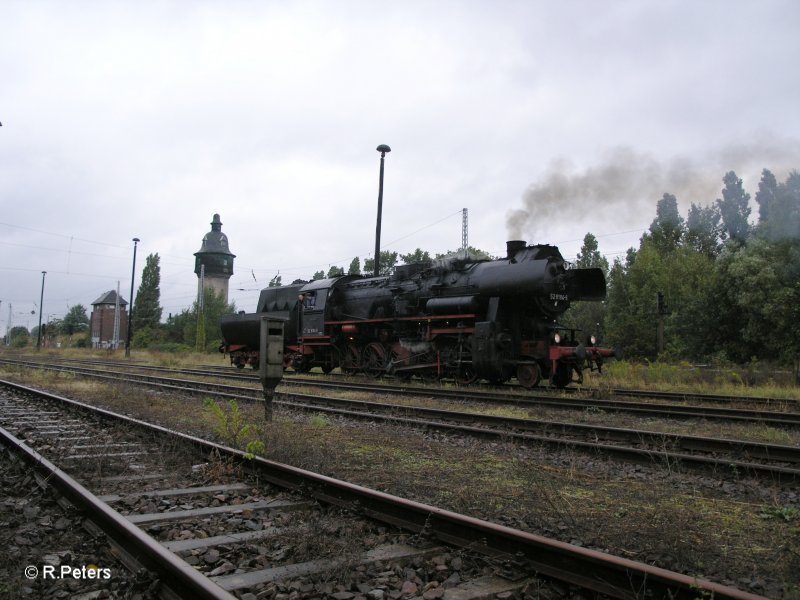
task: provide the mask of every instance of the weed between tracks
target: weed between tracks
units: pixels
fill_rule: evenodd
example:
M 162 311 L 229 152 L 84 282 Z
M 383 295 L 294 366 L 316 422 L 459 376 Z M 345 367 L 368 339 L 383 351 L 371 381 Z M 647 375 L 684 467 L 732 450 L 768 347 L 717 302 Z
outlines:
M 800 431 L 779 429 L 765 424 L 699 420 L 688 420 L 638 416 L 594 407 L 580 410 L 569 409 L 570 396 L 564 398 L 565 409 L 534 405 L 527 407 L 509 405 L 483 404 L 454 400 L 396 396 L 368 392 L 339 390 L 325 390 L 325 396 L 377 403 L 381 402 L 398 406 L 423 406 L 427 408 L 464 412 L 501 417 L 552 421 L 569 423 L 639 429 L 663 433 L 676 433 L 712 437 L 736 439 L 747 441 L 800 446 Z M 292 387 L 291 393 L 312 394 L 319 391 L 309 387 Z
M 609 388 L 624 388 L 657 389 L 663 391 L 670 391 L 755 396 L 774 398 L 800 399 L 800 389 L 793 384 L 791 370 L 777 371 L 756 363 L 752 363 L 743 367 L 723 363 L 704 366 L 693 366 L 685 362 L 676 363 L 660 362 L 633 363 L 626 361 L 613 361 L 604 366 L 603 385 Z
M 228 401 L 229 407 L 227 411 L 211 398 L 204 399 L 204 405 L 215 422 L 215 435 L 225 444 L 236 449 L 245 449 L 247 455 L 250 459 L 257 454 L 263 454 L 266 445 L 258 437 L 263 435 L 263 429 L 259 426 L 252 422 L 246 422 L 238 405 L 233 399 Z

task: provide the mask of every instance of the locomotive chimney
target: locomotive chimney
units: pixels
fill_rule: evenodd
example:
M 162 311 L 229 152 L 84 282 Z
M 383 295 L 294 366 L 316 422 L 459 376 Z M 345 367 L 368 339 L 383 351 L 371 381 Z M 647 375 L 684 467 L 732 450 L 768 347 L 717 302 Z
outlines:
M 527 242 L 523 240 L 512 240 L 507 242 L 507 259 L 512 260 L 515 256 L 518 251 L 524 250 L 527 246 Z

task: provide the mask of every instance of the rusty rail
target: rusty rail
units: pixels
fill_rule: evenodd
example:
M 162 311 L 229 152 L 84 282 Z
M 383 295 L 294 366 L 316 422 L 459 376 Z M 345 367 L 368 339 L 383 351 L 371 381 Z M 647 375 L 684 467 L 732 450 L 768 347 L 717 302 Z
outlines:
M 482 550 L 491 555 L 506 556 L 517 565 L 551 577 L 617 598 L 632 599 L 642 597 L 645 591 L 649 597 L 694 600 L 707 594 L 719 599 L 754 600 L 762 597 L 706 580 L 689 576 L 502 526 L 395 496 L 258 457 L 250 458 L 242 452 L 199 438 L 69 399 L 5 381 L 0 381 L 4 385 L 118 421 L 152 432 L 180 439 L 206 452 L 217 452 L 237 460 L 246 468 L 255 470 L 270 483 L 289 489 L 298 490 L 319 500 L 456 545 Z
M 111 539 L 130 554 L 133 559 L 158 575 L 164 585 L 180 597 L 204 600 L 236 600 L 233 596 L 207 578 L 95 496 L 67 474 L 5 429 L 0 426 L 0 442 L 44 477 L 46 481 L 80 510 Z

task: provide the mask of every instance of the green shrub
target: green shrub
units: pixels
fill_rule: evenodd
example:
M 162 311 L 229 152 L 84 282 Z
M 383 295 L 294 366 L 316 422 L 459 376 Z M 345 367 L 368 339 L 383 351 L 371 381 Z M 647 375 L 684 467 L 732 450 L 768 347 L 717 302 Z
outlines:
M 236 449 L 241 449 L 244 445 L 249 458 L 258 453 L 263 453 L 265 446 L 258 438 L 262 432 L 261 428 L 255 424 L 245 423 L 237 403 L 233 400 L 228 400 L 229 408 L 227 412 L 215 401 L 211 399 L 205 399 L 204 404 L 215 420 L 215 433 L 222 442 Z

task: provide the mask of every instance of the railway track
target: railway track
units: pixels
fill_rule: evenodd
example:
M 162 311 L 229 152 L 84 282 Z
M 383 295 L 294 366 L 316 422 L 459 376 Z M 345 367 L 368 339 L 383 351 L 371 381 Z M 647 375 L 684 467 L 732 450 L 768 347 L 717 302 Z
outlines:
M 602 453 L 621 460 L 673 469 L 681 466 L 713 472 L 723 478 L 755 476 L 777 483 L 792 483 L 800 480 L 800 448 L 794 446 L 658 432 L 627 428 L 495 416 L 477 413 L 425 408 L 416 406 L 360 401 L 306 394 L 286 393 L 274 404 L 294 410 L 330 414 L 352 419 L 364 419 L 460 435 L 533 445 L 542 445 L 560 449 L 575 449 L 590 453 Z M 69 370 L 95 377 L 159 386 L 171 390 L 189 393 L 213 393 L 217 396 L 250 402 L 262 402 L 261 388 L 250 388 L 182 379 L 91 369 L 84 367 L 46 366 L 34 362 L 37 367 Z
M 556 396 L 529 393 L 522 395 L 515 393 L 413 386 L 378 385 L 353 381 L 342 382 L 295 376 L 287 376 L 280 382 L 283 388 L 310 386 L 321 389 L 355 391 L 404 396 L 419 396 L 447 400 L 534 408 L 539 407 L 569 411 L 599 411 L 665 419 L 692 419 L 749 424 L 758 423 L 766 426 L 790 428 L 800 427 L 800 404 L 790 400 L 768 399 L 724 399 L 730 403 L 737 401 L 760 404 L 766 408 L 757 410 L 731 407 L 714 407 L 672 403 L 668 404 L 607 399 Z M 252 385 L 260 385 L 256 374 L 245 374 L 228 368 L 212 369 L 182 369 L 104 361 L 64 361 L 64 366 L 73 363 L 84 365 L 87 374 L 94 372 L 108 372 L 110 366 L 121 369 L 120 373 L 135 371 L 152 372 L 226 379 Z M 626 391 L 628 395 L 665 399 L 671 398 L 682 401 L 696 397 L 679 394 L 637 391 Z M 0 358 L 0 364 L 55 368 L 58 364 Z M 720 403 L 725 397 L 706 395 L 704 399 Z
M 496 386 L 478 384 L 455 389 L 404 382 L 395 386 L 396 379 L 388 378 L 382 379 L 380 384 L 356 377 L 334 373 L 326 375 L 310 376 L 288 372 L 283 381 L 283 385 L 301 385 L 312 384 L 319 387 L 332 389 L 343 388 L 397 394 L 425 394 L 433 397 L 448 398 L 487 402 L 497 402 L 539 405 L 568 408 L 600 407 L 612 411 L 618 405 L 622 411 L 645 409 L 656 409 L 660 416 L 681 415 L 703 418 L 715 415 L 736 415 L 736 406 L 749 406 L 760 407 L 765 410 L 744 409 L 740 414 L 748 419 L 760 413 L 767 415 L 784 412 L 795 413 L 794 421 L 800 413 L 800 399 L 753 396 L 733 396 L 694 392 L 676 392 L 622 388 L 599 389 L 586 387 L 560 389 L 556 395 L 549 394 L 550 388 L 527 389 L 511 384 Z M 257 372 L 225 366 L 208 366 L 201 368 L 175 368 L 151 365 L 129 361 L 115 361 L 91 359 L 59 359 L 58 363 L 140 370 L 223 378 L 237 381 L 258 382 Z M 2 358 L 0 363 L 33 363 L 42 361 Z M 614 401 L 620 398 L 643 399 L 648 402 Z M 669 401 L 669 405 L 658 405 L 654 401 Z M 721 411 L 710 410 L 709 403 L 717 406 Z M 592 397 L 583 398 L 578 394 Z
M 578 588 L 618 598 L 636 598 L 644 590 L 653 598 L 693 598 L 706 593 L 718 598 L 757 598 L 742 591 L 471 518 L 273 462 L 111 412 L 7 382 L 2 382 L 0 417 L 2 444 L 22 457 L 97 525 L 132 563 L 154 571 L 164 585 L 181 598 L 226 598 L 279 590 L 296 591 L 296 597 L 354 598 L 358 594 L 374 599 L 428 594 L 426 598 L 489 598 L 500 592 L 554 586 L 550 594 L 581 593 Z M 219 464 L 240 467 L 223 471 L 223 480 L 208 484 L 210 466 L 197 460 L 207 461 L 211 454 Z M 333 543 L 327 556 L 317 556 L 313 541 Z M 335 544 L 346 537 L 346 548 Z

